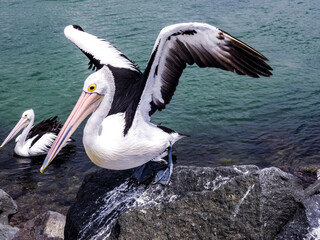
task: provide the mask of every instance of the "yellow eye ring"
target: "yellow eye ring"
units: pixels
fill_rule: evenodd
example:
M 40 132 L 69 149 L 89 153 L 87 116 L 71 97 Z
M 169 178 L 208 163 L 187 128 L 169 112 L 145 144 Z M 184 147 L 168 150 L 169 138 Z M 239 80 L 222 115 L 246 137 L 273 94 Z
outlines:
M 88 91 L 91 92 L 95 91 L 96 89 L 96 84 L 92 84 L 88 87 Z
M 25 119 L 28 115 L 26 114 L 24 115 Z

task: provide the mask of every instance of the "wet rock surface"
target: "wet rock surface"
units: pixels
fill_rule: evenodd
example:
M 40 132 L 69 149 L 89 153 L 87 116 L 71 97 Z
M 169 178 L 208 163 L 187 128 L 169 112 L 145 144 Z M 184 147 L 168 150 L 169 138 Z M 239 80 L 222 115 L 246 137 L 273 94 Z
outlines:
M 320 194 L 317 194 L 302 200 L 302 202 L 299 206 L 294 216 L 293 217 L 276 237 L 275 240 L 299 239 L 308 240 L 315 240 L 320 239 Z
M 65 230 L 65 239 L 78 239 L 76 238 L 88 239 L 93 236 L 98 234 L 103 229 L 109 228 L 112 229 L 115 222 L 115 216 L 121 212 L 121 206 L 125 209 L 125 203 L 122 204 L 119 196 L 126 196 L 129 191 L 128 186 L 124 184 L 123 191 L 114 189 L 121 189 L 121 184 L 128 183 L 126 180 L 133 174 L 133 170 L 121 171 L 114 171 L 102 169 L 86 176 L 78 192 L 76 201 L 70 208 L 67 215 Z M 130 182 L 131 187 L 132 185 L 131 193 L 136 191 L 135 182 Z M 145 188 L 145 185 L 140 185 L 144 188 Z M 132 200 L 134 203 L 135 199 Z
M 100 170 L 87 176 L 84 181 L 78 193 L 76 201 L 68 211 L 65 232 L 65 239 L 128 239 L 274 239 L 278 234 L 278 239 L 281 239 L 279 234 L 292 229 L 294 222 L 290 225 L 290 221 L 296 216 L 299 223 L 304 222 L 304 225 L 300 225 L 300 236 L 305 236 L 308 232 L 309 224 L 307 211 L 303 210 L 303 205 L 300 201 L 303 189 L 299 179 L 277 168 L 260 169 L 254 165 L 237 166 L 210 168 L 176 166 L 172 178 L 168 186 L 148 184 L 138 185 L 129 178 L 133 171 L 118 171 Z
M 15 234 L 19 231 L 19 229 L 15 227 L 12 227 L 9 225 L 0 224 L 0 239 L 6 240 L 10 240 L 14 238 Z
M 24 225 L 14 237 L 13 240 L 35 240 L 33 239 L 42 240 L 60 240 L 64 239 L 65 216 L 59 213 L 51 211 L 47 211 L 49 212 L 44 213 L 26 222 Z
M 17 205 L 13 199 L 5 192 L 1 189 L 0 190 L 0 239 L 4 239 L 8 240 L 12 239 L 19 229 L 15 227 L 11 227 L 9 224 L 10 217 L 18 211 L 18 209 Z
M 60 240 L 64 239 L 65 216 L 57 212 L 49 211 L 43 214 L 39 215 L 23 224 L 21 228 L 13 227 L 9 225 L 11 216 L 17 213 L 18 209 L 17 205 L 13 199 L 7 193 L 0 189 L 0 240 L 52 240 Z
M 0 190 L 0 224 L 4 224 L 8 225 L 9 223 L 9 219 L 13 214 L 17 213 L 18 209 L 17 205 L 13 199 L 7 193 L 1 189 Z

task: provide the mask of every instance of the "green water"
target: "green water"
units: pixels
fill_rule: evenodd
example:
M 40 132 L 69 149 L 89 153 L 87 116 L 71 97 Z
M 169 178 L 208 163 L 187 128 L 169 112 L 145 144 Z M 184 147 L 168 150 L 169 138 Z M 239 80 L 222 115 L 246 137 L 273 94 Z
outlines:
M 215 69 L 202 69 L 192 66 L 185 70 L 171 104 L 165 110 L 154 115 L 153 121 L 192 136 L 176 143 L 177 164 L 186 165 L 211 166 L 234 164 L 256 164 L 260 166 L 319 166 L 320 126 L 320 4 L 318 0 L 302 1 L 255 1 L 251 0 L 215 1 L 79 1 L 26 1 L 0 0 L 0 124 L 0 142 L 4 139 L 26 109 L 33 108 L 36 115 L 36 123 L 46 118 L 56 115 L 64 122 L 81 93 L 83 81 L 91 73 L 87 69 L 88 60 L 77 48 L 64 37 L 63 30 L 66 25 L 78 24 L 86 31 L 106 39 L 144 69 L 159 31 L 164 27 L 173 23 L 194 21 L 210 23 L 226 31 L 250 45 L 269 58 L 274 74 L 271 78 L 254 79 Z M 48 208 L 66 211 L 85 173 L 97 169 L 87 158 L 82 145 L 82 126 L 74 135 L 76 142 L 50 166 L 45 174 L 38 173 L 43 159 L 23 159 L 13 155 L 14 140 L 0 151 L 0 187 L 12 194 L 19 204 L 25 206 L 31 198 L 38 205 L 33 214 Z

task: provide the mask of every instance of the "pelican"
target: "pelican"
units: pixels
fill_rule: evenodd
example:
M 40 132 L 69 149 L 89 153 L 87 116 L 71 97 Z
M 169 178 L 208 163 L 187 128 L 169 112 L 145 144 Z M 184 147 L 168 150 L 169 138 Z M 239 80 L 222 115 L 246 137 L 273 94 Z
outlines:
M 142 166 L 140 173 L 143 173 L 143 164 L 152 161 L 161 161 L 164 156 L 169 155 L 168 168 L 156 174 L 156 182 L 166 184 L 168 183 L 172 172 L 172 160 L 171 155 L 172 145 L 185 136 L 169 128 L 151 123 L 150 118 L 155 112 L 163 110 L 170 101 L 174 93 L 183 70 L 188 65 L 196 64 L 200 67 L 214 67 L 255 78 L 261 76 L 270 77 L 272 68 L 265 62 L 269 60 L 257 51 L 229 34 L 213 26 L 203 23 L 183 23 L 168 26 L 162 29 L 155 43 L 144 73 L 139 70 L 138 66 L 120 51 L 108 42 L 86 32 L 79 25 L 68 25 L 64 31 L 65 36 L 79 48 L 89 59 L 89 69 L 97 70 L 86 78 L 84 83 L 83 90 L 76 104 L 59 134 L 48 153 L 40 170 L 42 173 L 60 150 L 66 139 L 70 137 L 84 119 L 91 114 L 84 128 L 83 135 L 83 142 L 86 153 L 92 162 L 103 168 L 121 170 Z
M 36 125 L 32 126 L 34 122 L 35 115 L 33 109 L 30 109 L 23 112 L 21 118 L 3 142 L 0 147 L 1 148 L 3 147 L 23 129 L 22 133 L 16 138 L 16 143 L 14 151 L 17 155 L 24 157 L 29 157 L 48 154 L 47 153 L 58 134 L 62 126 L 57 120 L 57 116 L 44 120 Z

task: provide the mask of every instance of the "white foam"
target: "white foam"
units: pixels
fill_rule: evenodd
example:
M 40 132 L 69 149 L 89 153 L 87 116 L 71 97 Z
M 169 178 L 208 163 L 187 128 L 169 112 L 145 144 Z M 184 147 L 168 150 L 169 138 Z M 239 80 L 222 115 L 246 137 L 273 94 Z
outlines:
M 249 187 L 246 192 L 240 200 L 236 206 L 233 214 L 232 216 L 234 220 L 239 212 L 240 207 L 243 202 L 253 188 L 254 188 L 255 184 L 254 184 L 250 186 Z

